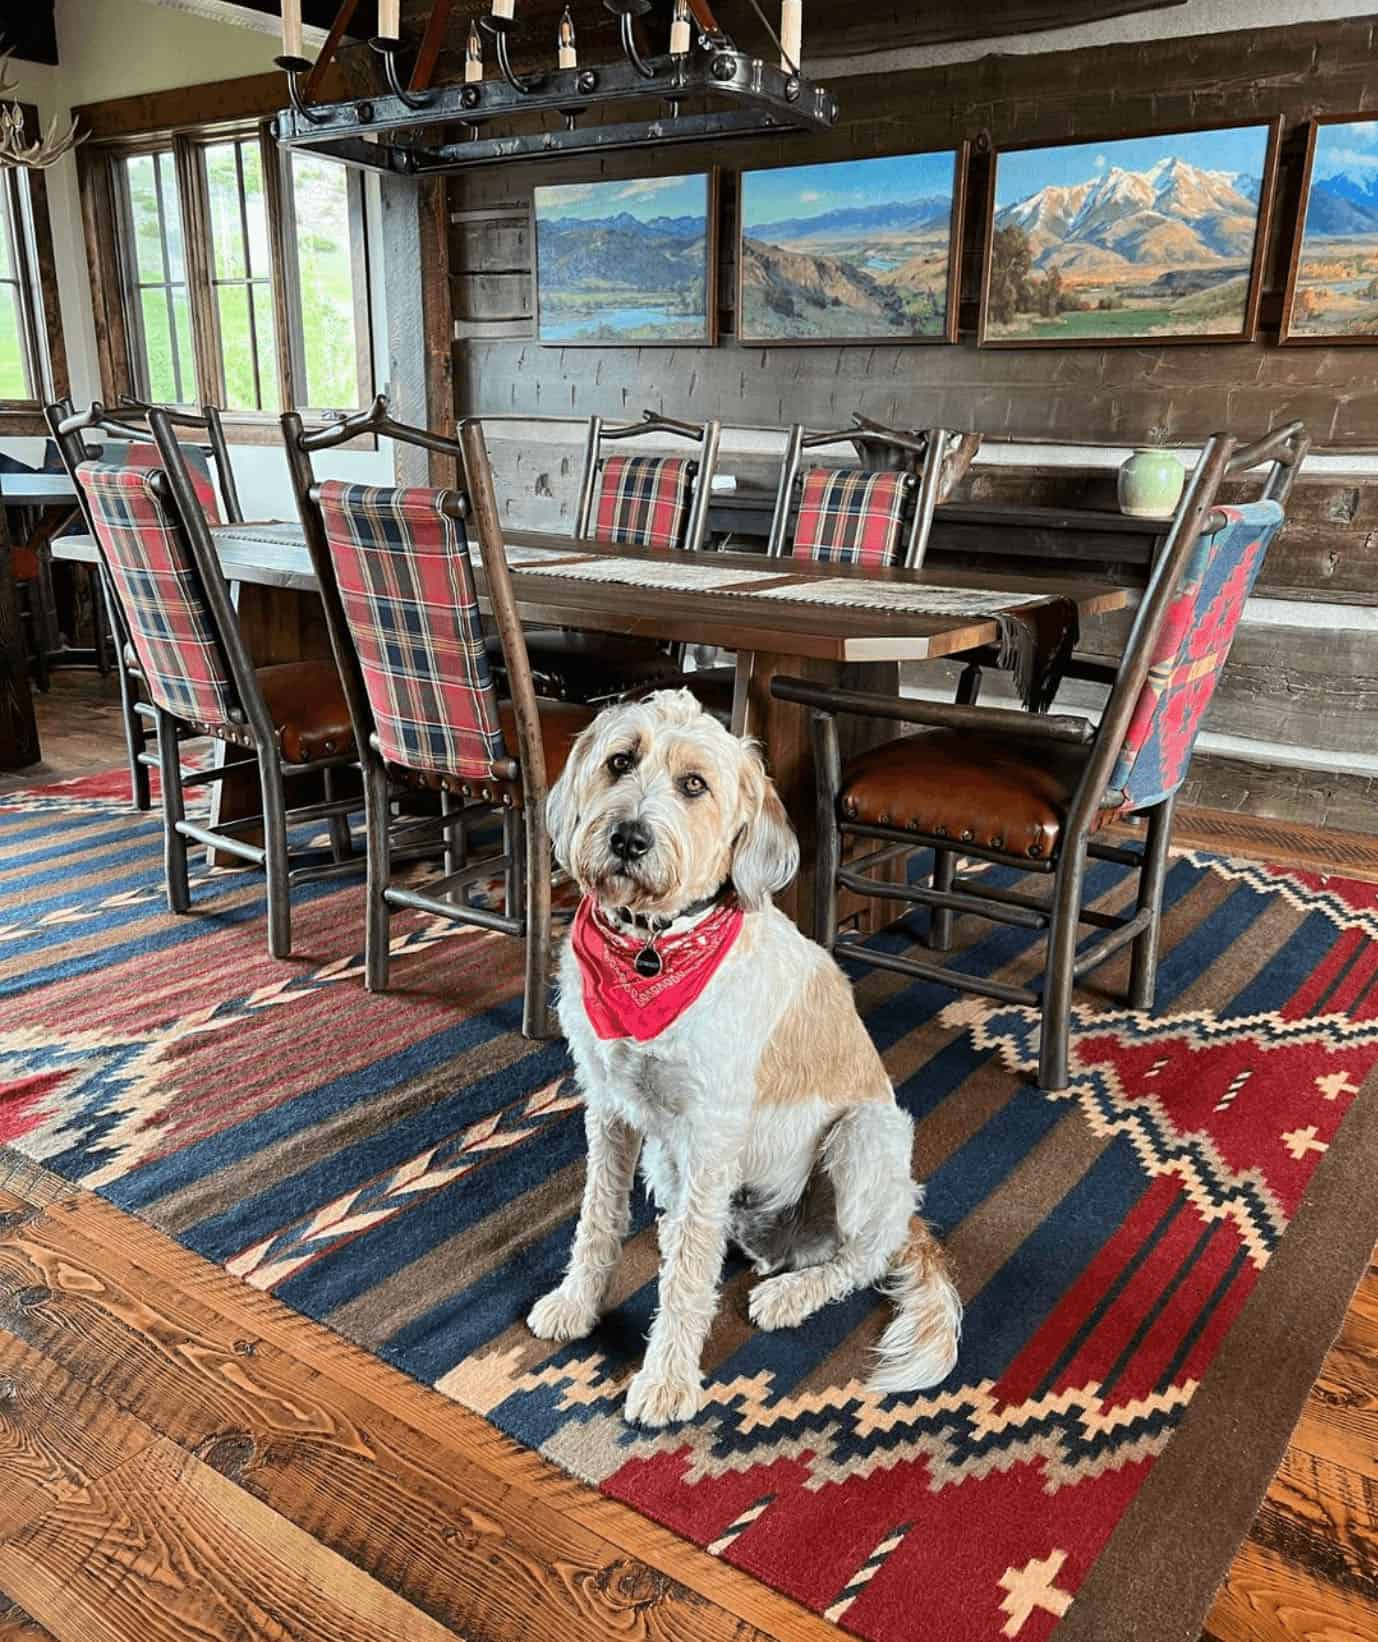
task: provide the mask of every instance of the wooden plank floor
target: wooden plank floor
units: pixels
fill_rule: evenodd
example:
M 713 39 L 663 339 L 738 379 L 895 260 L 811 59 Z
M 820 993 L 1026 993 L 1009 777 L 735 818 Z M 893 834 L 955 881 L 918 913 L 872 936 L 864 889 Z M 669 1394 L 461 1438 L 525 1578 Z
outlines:
M 0 1148 L 0 1642 L 245 1642 L 262 1638 L 341 1642 L 450 1638 L 569 1642 L 606 1636 L 637 1642 L 820 1642 L 839 1633 L 797 1606 L 518 1448 L 482 1421 L 106 1203 Z M 1378 1266 L 1370 1268 L 1302 1416 L 1285 1459 L 1206 1625 L 1208 1642 L 1372 1642 L 1378 1635 Z M 1189 809 L 1180 814 L 1179 841 L 1378 879 L 1378 839 L 1236 811 Z M 116 763 L 119 747 L 91 732 L 80 706 L 91 688 L 73 674 L 42 700 L 49 780 Z M 79 737 L 61 733 L 66 711 L 82 721 Z

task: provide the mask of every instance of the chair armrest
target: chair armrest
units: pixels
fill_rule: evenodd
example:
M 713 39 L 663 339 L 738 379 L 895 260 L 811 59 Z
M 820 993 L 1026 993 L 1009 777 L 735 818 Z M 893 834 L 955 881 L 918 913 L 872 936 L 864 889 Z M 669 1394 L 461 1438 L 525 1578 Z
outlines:
M 1064 678 L 1070 678 L 1113 686 L 1117 680 L 1119 669 L 1116 664 L 1095 658 L 1072 655 L 1063 667 L 1062 674 Z
M 1028 738 L 1086 745 L 1094 739 L 1095 727 L 1087 721 L 1073 716 L 1031 714 L 1020 710 L 929 702 L 868 692 L 820 687 L 797 678 L 777 677 L 771 684 L 771 693 L 778 699 L 794 702 L 826 714 L 843 713 L 950 729 L 963 729 L 978 733 L 999 733 L 1011 731 Z

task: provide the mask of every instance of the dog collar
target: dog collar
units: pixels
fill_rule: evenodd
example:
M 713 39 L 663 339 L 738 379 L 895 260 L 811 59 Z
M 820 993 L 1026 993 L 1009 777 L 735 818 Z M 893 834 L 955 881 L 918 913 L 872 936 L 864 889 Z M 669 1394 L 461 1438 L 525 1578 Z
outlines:
M 647 938 L 636 960 L 636 968 L 643 976 L 652 977 L 660 973 L 661 965 L 656 949 L 657 942 L 675 923 L 706 911 L 726 898 L 732 892 L 731 878 L 722 881 L 715 891 L 686 905 L 670 915 L 653 914 L 647 915 L 634 913 L 625 908 L 617 908 L 617 915 L 625 925 L 645 932 Z
M 709 914 L 693 927 L 677 935 L 658 935 L 652 930 L 646 940 L 613 925 L 588 896 L 579 901 L 570 939 L 581 974 L 585 1012 L 599 1039 L 631 1038 L 642 1043 L 659 1035 L 696 1001 L 733 947 L 743 925 L 744 912 L 734 899 L 720 898 L 721 891 L 703 903 Z M 644 962 L 647 952 L 655 958 L 654 968 Z

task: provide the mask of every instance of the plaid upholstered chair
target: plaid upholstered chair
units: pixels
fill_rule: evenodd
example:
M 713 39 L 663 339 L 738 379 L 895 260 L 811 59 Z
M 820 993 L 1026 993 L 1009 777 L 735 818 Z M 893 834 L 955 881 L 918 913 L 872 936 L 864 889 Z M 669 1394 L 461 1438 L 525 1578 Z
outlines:
M 282 421 L 296 495 L 352 717 L 365 779 L 368 849 L 366 985 L 376 992 L 388 985 L 391 912 L 403 907 L 523 937 L 526 950 L 523 1032 L 543 1038 L 553 1032 L 548 1000 L 552 864 L 544 816 L 547 785 L 558 776 L 574 738 L 594 717 L 586 706 L 536 699 L 510 582 L 485 443 L 477 421 L 465 425 L 462 444 L 391 420 L 381 399 L 371 410 L 310 435 L 293 412 Z M 314 479 L 310 456 L 367 430 L 453 457 L 467 474 L 467 493 L 425 488 L 383 488 Z M 398 880 L 393 871 L 391 812 L 397 787 L 438 790 L 442 808 L 438 826 L 450 843 L 444 880 L 421 891 Z M 471 516 L 477 524 L 484 588 L 500 642 L 509 692 L 502 700 L 488 659 L 467 526 Z M 503 832 L 499 854 L 468 860 L 466 830 L 498 818 Z M 502 909 L 473 904 L 468 895 L 472 884 L 501 875 Z
M 936 507 L 960 471 L 951 459 L 961 447 L 946 430 L 936 428 L 919 435 L 886 429 L 875 423 L 854 421 L 854 426 L 844 431 L 810 434 L 799 424 L 789 430 L 779 481 L 767 554 L 805 558 L 821 563 L 918 568 L 923 561 Z M 804 465 L 804 454 L 810 450 L 852 442 L 862 453 L 868 466 L 837 468 Z
M 1309 443 L 1299 422 L 1244 447 L 1224 433 L 1211 438 L 1187 487 L 1117 668 L 1096 662 L 1080 663 L 1076 674 L 1111 685 L 1098 725 L 1082 719 L 816 688 L 798 680 L 774 680 L 775 695 L 811 708 L 818 786 L 817 934 L 826 947 L 837 950 L 836 889 L 933 908 L 931 946 L 947 945 L 943 919 L 955 911 L 1048 934 L 1042 991 L 870 947 L 847 944 L 846 951 L 860 962 L 1042 1010 L 1039 1083 L 1052 1091 L 1067 1086 L 1070 1013 L 1074 981 L 1132 943 L 1128 1001 L 1134 1009 L 1151 1010 L 1155 999 L 1160 915 L 1174 802 L 1250 591 L 1284 517 L 1284 504 Z M 1082 905 L 1087 858 L 1132 866 L 1138 873 L 1136 908 L 1124 917 Z M 938 870 L 953 852 L 1052 878 L 1051 899 Z M 918 732 L 884 743 L 841 765 L 836 719 L 838 712 L 921 726 Z M 868 862 L 892 854 L 896 844 L 934 850 L 935 868 L 927 884 L 878 884 L 865 876 Z M 1238 507 L 1215 505 L 1221 480 L 1266 462 L 1271 464 L 1261 499 Z M 1110 844 L 1094 836 L 1112 820 L 1145 817 L 1146 841 L 1139 851 Z M 875 840 L 874 856 L 842 860 L 845 839 Z M 1078 949 L 1083 923 L 1105 932 Z
M 159 468 L 163 460 L 147 424 L 153 405 L 125 398 L 118 411 L 110 411 L 98 401 L 78 416 L 69 398 L 47 405 L 45 413 L 61 463 L 75 479 L 77 469 L 84 461 L 99 460 L 103 465 Z M 197 499 L 209 525 L 243 520 L 219 410 L 207 404 L 199 415 L 174 409 L 162 411 L 170 427 L 205 436 L 205 444 L 181 440 L 179 448 Z M 151 804 L 148 770 L 156 761 L 149 754 L 151 719 L 137 710 L 142 687 L 133 646 L 102 574 L 97 610 L 104 612 L 105 624 L 97 624 L 96 649 L 103 672 L 106 647 L 102 626 L 107 624 L 114 642 L 115 662 L 120 685 L 122 717 L 135 809 L 148 810 Z M 78 485 L 78 497 L 87 533 L 95 534 L 86 498 Z
M 188 839 L 267 869 L 268 949 L 274 958 L 291 955 L 291 884 L 320 870 L 319 863 L 293 865 L 287 829 L 296 819 L 328 819 L 337 863 L 348 858 L 347 814 L 358 802 L 344 799 L 291 811 L 286 805 L 285 782 L 294 776 L 331 771 L 354 761 L 353 739 L 343 692 L 330 662 L 298 662 L 256 669 L 246 650 L 205 517 L 171 424 L 161 411 L 148 417 L 163 467 L 82 462 L 75 471 L 99 547 L 110 594 L 136 657 L 140 689 L 148 698 L 138 708 L 155 722 L 163 812 L 168 903 L 174 913 L 189 912 Z M 184 787 L 218 781 L 231 771 L 256 766 L 262 793 L 262 813 L 211 830 L 185 817 Z M 182 771 L 178 742 L 188 735 L 207 736 L 245 750 L 247 757 L 211 770 Z M 262 829 L 261 847 L 237 835 Z
M 717 421 L 697 425 L 645 412 L 640 422 L 609 427 L 599 416 L 590 419 L 574 537 L 637 547 L 699 551 L 706 541 L 712 476 L 716 470 L 721 428 Z M 649 638 L 603 634 L 570 629 L 540 628 L 527 632 L 528 654 L 537 694 L 555 699 L 587 703 L 607 703 L 641 690 L 683 683 L 682 656 L 675 646 Z M 608 453 L 604 447 L 649 434 L 685 442 L 687 454 L 660 452 Z M 490 637 L 489 663 L 502 673 L 501 645 Z

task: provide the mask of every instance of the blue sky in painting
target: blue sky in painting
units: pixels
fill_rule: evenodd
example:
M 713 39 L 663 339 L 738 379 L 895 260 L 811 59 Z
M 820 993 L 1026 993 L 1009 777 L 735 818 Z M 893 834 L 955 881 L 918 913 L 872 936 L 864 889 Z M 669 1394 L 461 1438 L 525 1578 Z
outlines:
M 1202 169 L 1241 173 L 1255 178 L 1260 177 L 1266 155 L 1269 130 L 1266 125 L 1062 146 L 1000 154 L 997 159 L 996 200 L 998 208 L 1015 203 L 1049 185 L 1067 186 L 1079 184 L 1113 167 L 1142 172 L 1169 155 Z
M 820 215 L 834 209 L 949 194 L 952 187 L 954 163 L 951 150 L 937 153 L 887 157 L 747 172 L 743 175 L 744 219 L 748 230 L 795 218 Z
M 624 180 L 539 187 L 534 191 L 537 219 L 552 220 L 598 220 L 614 217 L 625 212 L 642 222 L 661 217 L 706 216 L 707 178 L 703 172 L 686 176 Z
M 1323 125 L 1318 128 L 1313 175 L 1318 180 L 1340 175 L 1370 183 L 1378 173 L 1378 118 L 1359 122 Z

